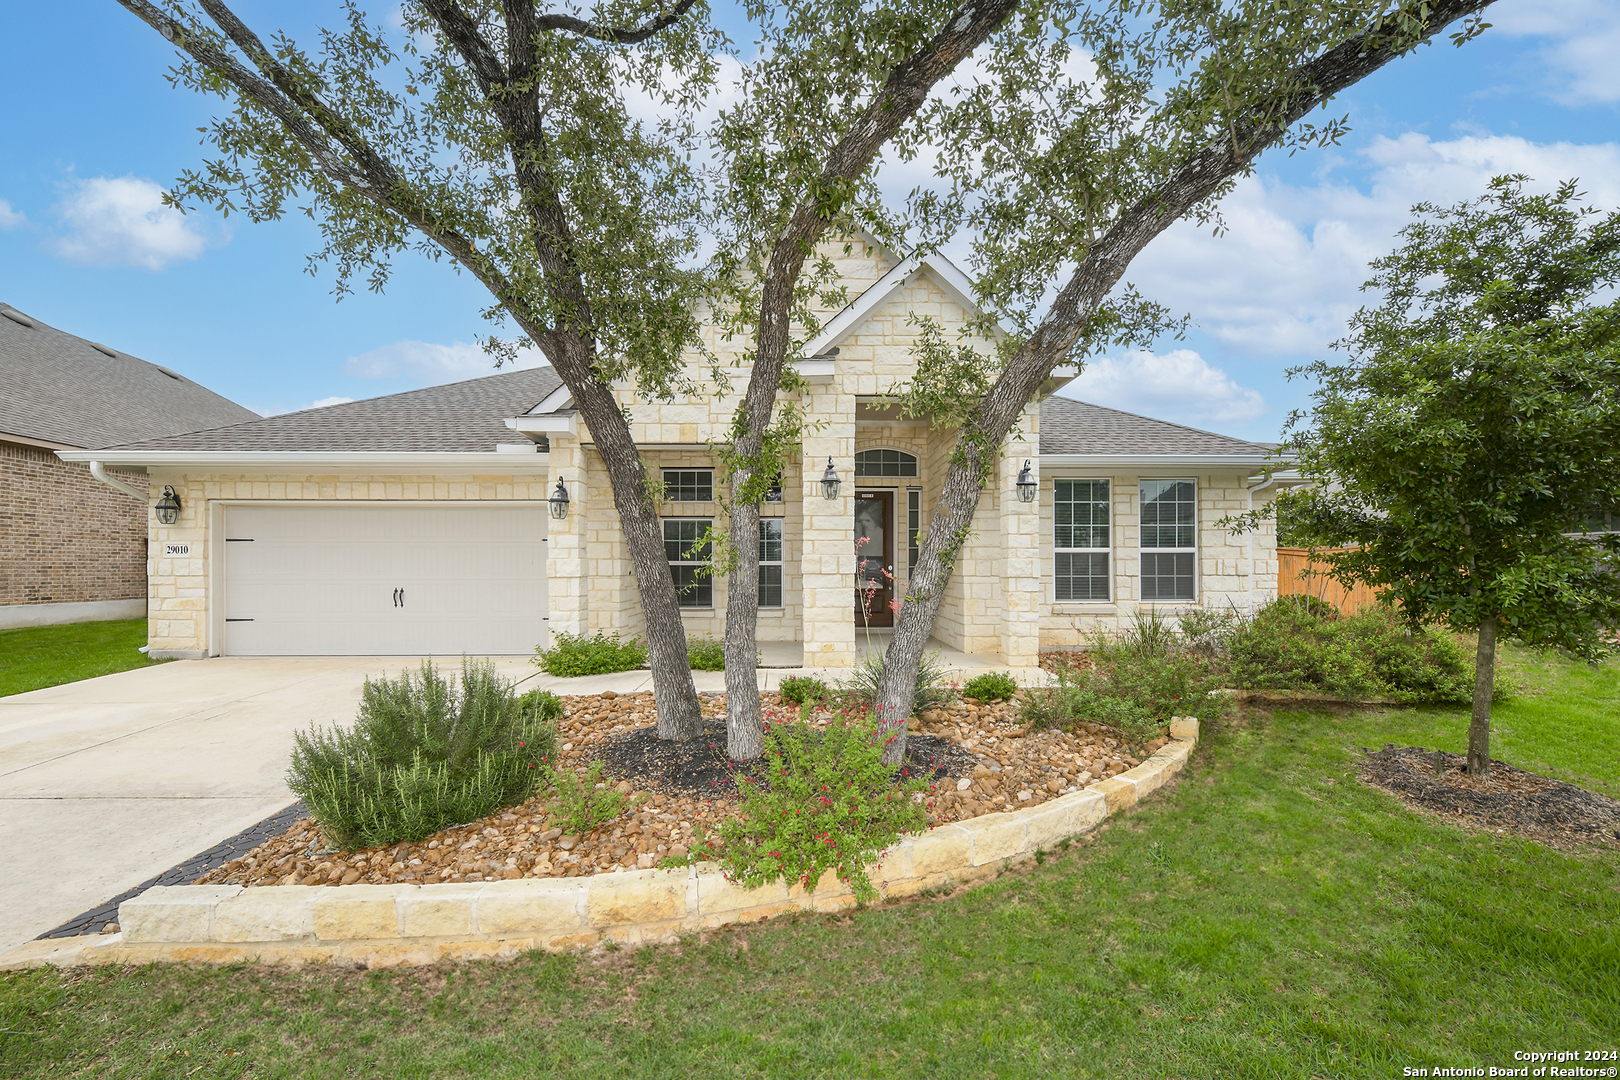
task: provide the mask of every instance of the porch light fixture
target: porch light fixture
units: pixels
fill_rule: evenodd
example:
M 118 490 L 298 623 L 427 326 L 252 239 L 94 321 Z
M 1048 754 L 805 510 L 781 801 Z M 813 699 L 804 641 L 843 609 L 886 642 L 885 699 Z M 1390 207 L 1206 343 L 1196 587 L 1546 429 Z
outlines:
M 165 486 L 160 497 L 154 508 L 155 515 L 159 523 L 165 525 L 176 525 L 181 508 L 181 503 L 172 486 Z
M 832 462 L 832 458 L 829 456 L 827 466 L 821 481 L 823 496 L 827 501 L 835 500 L 838 496 L 841 482 Z
M 1016 480 L 1016 486 L 1019 500 L 1024 503 L 1031 503 L 1035 501 L 1038 493 L 1039 484 L 1031 475 L 1031 461 L 1027 458 Z
M 765 503 L 781 503 L 783 499 L 782 475 L 778 472 L 773 477 L 764 497 Z
M 553 519 L 560 520 L 565 519 L 568 513 L 570 498 L 563 480 L 560 476 L 553 493 L 549 499 L 550 514 Z

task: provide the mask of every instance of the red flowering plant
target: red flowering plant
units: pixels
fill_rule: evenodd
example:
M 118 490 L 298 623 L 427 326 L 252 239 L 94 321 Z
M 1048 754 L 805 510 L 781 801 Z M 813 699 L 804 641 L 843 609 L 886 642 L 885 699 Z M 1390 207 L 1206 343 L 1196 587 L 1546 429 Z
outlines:
M 728 878 L 752 889 L 779 879 L 812 891 L 829 868 L 850 885 L 860 903 L 875 899 L 878 893 L 866 869 L 903 835 L 925 832 L 932 784 L 909 768 L 894 769 L 881 763 L 883 744 L 876 724 L 866 713 L 838 714 L 823 729 L 800 723 L 773 724 L 767 730 L 761 768 L 738 772 L 739 814 L 722 822 L 715 834 L 703 837 L 686 860 L 666 860 L 666 864 L 717 861 Z

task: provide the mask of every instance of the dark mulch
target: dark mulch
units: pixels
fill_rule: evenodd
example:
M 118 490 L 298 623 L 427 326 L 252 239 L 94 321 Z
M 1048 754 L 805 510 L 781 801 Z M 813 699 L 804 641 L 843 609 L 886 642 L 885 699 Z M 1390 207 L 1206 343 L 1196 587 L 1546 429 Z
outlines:
M 1480 779 L 1465 772 L 1466 756 L 1388 744 L 1380 751 L 1366 751 L 1361 776 L 1365 782 L 1392 793 L 1408 804 L 1475 827 L 1511 832 L 1554 847 L 1569 848 L 1598 844 L 1620 848 L 1620 802 L 1569 783 L 1533 774 L 1493 759 L 1490 775 Z M 1442 765 L 1438 776 L 1434 770 L 1437 754 Z
M 738 773 L 764 780 L 762 760 L 744 765 L 731 761 L 726 754 L 726 730 L 723 722 L 707 722 L 700 737 L 682 742 L 660 740 L 655 726 L 634 728 L 608 742 L 599 754 L 608 772 L 628 781 L 637 788 L 676 797 L 722 798 L 736 796 Z M 913 733 L 907 737 L 904 762 L 907 778 L 919 776 L 930 778 L 969 776 L 979 760 L 947 739 Z

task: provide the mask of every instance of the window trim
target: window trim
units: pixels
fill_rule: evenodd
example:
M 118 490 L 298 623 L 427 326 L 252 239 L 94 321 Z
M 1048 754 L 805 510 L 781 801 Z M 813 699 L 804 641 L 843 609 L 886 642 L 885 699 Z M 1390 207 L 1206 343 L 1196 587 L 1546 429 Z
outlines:
M 759 543 L 760 547 L 757 575 L 759 579 L 757 583 L 759 601 L 757 606 L 762 610 L 775 611 L 786 609 L 787 584 L 786 571 L 786 541 L 785 518 L 774 516 L 763 516 L 759 519 L 760 531 Z M 777 587 L 780 591 L 780 601 L 775 604 L 766 604 L 762 598 L 764 587 L 763 575 L 766 568 L 775 566 L 780 576 Z M 767 560 L 763 549 L 766 539 L 764 534 L 767 522 L 776 522 L 779 530 L 778 545 L 778 558 L 774 560 Z
M 668 545 L 671 541 L 667 531 L 670 524 L 694 522 L 701 526 L 699 537 L 713 527 L 713 517 L 669 516 L 661 518 L 663 536 L 666 547 L 666 562 L 671 567 L 680 566 L 707 567 L 712 565 L 712 559 L 693 559 L 686 557 L 686 551 L 683 547 L 681 560 L 669 560 L 668 555 Z M 702 587 L 706 584 L 709 594 L 707 603 L 682 603 L 682 591 L 677 584 L 677 603 L 680 610 L 714 610 L 714 579 L 712 575 L 694 574 L 700 596 Z M 681 538 L 676 537 L 674 543 L 682 543 Z M 712 542 L 709 549 L 712 555 Z M 671 571 L 672 581 L 675 576 Z
M 1117 557 L 1114 551 L 1114 478 L 1110 476 L 1058 476 L 1052 478 L 1052 533 L 1050 537 L 1051 565 L 1052 570 L 1050 592 L 1053 605 L 1113 605 L 1117 598 Z M 1057 487 L 1058 483 L 1088 483 L 1104 485 L 1105 493 L 1103 501 L 1108 517 L 1105 527 L 1108 544 L 1104 547 L 1060 548 L 1056 545 L 1057 535 L 1056 509 L 1057 505 Z M 1072 599 L 1060 599 L 1057 594 L 1058 588 L 1057 559 L 1058 554 L 1102 554 L 1107 558 L 1105 578 L 1108 595 L 1102 598 Z
M 714 468 L 699 468 L 661 467 L 660 474 L 663 490 L 663 501 L 669 503 L 713 503 Z M 681 488 L 679 475 L 685 473 L 694 474 L 693 498 L 684 498 L 679 495 Z M 708 498 L 702 498 L 697 495 L 702 487 L 701 476 L 707 474 Z M 668 479 L 671 474 L 677 474 L 676 484 L 672 487 Z
M 914 576 L 916 565 L 920 556 L 921 508 L 921 487 L 908 487 L 906 491 L 907 504 L 906 508 L 907 522 L 907 582 Z
M 1138 476 L 1137 481 L 1138 511 L 1137 515 L 1138 531 L 1138 564 L 1137 568 L 1138 600 L 1139 604 L 1197 604 L 1201 602 L 1201 582 L 1199 549 L 1200 517 L 1200 493 L 1197 477 L 1175 476 Z M 1148 482 L 1171 483 L 1186 483 L 1192 486 L 1192 547 L 1147 547 L 1143 544 L 1144 534 L 1143 520 L 1147 501 L 1141 487 Z M 1192 595 L 1185 598 L 1146 598 L 1145 591 L 1142 555 L 1149 554 L 1186 554 L 1191 556 L 1192 572 Z

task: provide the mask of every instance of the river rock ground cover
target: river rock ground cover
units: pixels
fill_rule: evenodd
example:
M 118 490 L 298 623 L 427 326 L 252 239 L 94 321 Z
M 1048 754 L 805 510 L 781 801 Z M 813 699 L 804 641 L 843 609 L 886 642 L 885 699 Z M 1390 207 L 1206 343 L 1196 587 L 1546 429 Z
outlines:
M 472 882 L 530 877 L 572 877 L 657 866 L 664 858 L 686 856 L 696 836 L 737 811 L 734 771 L 724 752 L 724 693 L 702 695 L 705 735 L 678 746 L 656 739 L 653 694 L 604 694 L 567 697 L 558 735 L 560 766 L 583 774 L 595 760 L 605 763 L 605 780 L 630 797 L 628 812 L 586 833 L 569 835 L 552 823 L 542 796 L 487 818 L 442 831 L 422 841 L 349 852 L 329 850 L 314 821 L 307 818 L 247 854 L 199 878 L 197 884 L 229 883 L 250 886 Z M 930 826 L 1032 806 L 1097 782 L 1140 763 L 1108 728 L 1083 724 L 1071 731 L 1033 730 L 1019 720 L 1020 702 L 984 703 L 965 698 L 912 720 L 906 768 L 932 777 L 928 808 Z M 832 713 L 817 707 L 806 716 L 774 693 L 760 695 L 767 724 L 828 723 Z M 1149 753 L 1165 742 L 1148 743 Z

